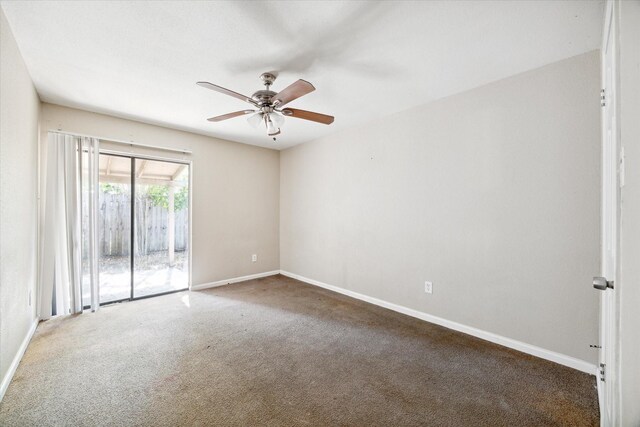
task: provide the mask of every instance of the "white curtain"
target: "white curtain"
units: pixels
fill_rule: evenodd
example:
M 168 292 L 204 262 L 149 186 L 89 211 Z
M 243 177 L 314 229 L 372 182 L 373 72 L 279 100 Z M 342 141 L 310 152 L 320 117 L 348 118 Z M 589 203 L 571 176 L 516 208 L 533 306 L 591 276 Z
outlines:
M 99 155 L 99 144 L 97 139 L 75 136 L 49 131 L 47 147 L 45 203 L 44 210 L 44 236 L 43 240 L 39 306 L 40 318 L 45 319 L 55 315 L 83 312 L 83 275 L 84 277 L 84 292 L 90 295 L 90 305 L 93 312 L 99 308 L 99 288 L 97 262 L 98 255 L 97 238 L 97 210 Z

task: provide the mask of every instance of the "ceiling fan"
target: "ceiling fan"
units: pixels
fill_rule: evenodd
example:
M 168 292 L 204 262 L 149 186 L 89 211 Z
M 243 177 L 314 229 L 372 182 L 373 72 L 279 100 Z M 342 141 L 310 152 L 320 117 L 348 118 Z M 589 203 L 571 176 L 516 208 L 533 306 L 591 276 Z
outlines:
M 284 122 L 284 117 L 292 117 L 316 122 L 328 125 L 334 122 L 334 117 L 328 115 L 292 108 L 283 108 L 286 104 L 315 90 L 312 84 L 304 80 L 300 79 L 279 92 L 270 91 L 270 87 L 277 77 L 271 73 L 263 73 L 260 77 L 267 89 L 257 91 L 250 97 L 235 92 L 208 82 L 197 82 L 197 85 L 237 98 L 250 104 L 257 109 L 247 109 L 209 118 L 207 120 L 213 122 L 217 122 L 244 115 L 252 114 L 248 119 L 249 123 L 256 128 L 261 125 L 265 126 L 268 135 L 275 141 L 275 136 L 280 134 L 280 128 Z

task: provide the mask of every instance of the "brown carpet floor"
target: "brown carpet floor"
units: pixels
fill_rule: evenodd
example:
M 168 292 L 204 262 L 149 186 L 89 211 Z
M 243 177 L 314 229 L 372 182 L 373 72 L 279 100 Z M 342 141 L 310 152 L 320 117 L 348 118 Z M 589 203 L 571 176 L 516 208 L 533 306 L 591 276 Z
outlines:
M 275 426 L 544 426 L 549 425 L 596 426 L 599 418 L 595 377 L 453 331 L 280 276 L 276 276 L 198 292 L 186 292 L 105 307 L 97 313 L 60 317 L 40 324 L 0 407 L 0 426 L 84 426 L 107 425 L 170 426 L 192 425 Z

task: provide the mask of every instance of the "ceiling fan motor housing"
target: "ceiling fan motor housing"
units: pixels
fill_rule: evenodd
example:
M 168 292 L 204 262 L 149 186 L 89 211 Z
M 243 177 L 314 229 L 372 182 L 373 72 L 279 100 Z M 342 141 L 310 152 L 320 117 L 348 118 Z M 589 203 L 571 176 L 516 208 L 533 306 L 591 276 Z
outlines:
M 266 89 L 268 90 L 260 90 L 254 93 L 251 98 L 255 101 L 261 106 L 270 104 L 271 100 L 277 93 L 273 91 Z
M 258 103 L 260 107 L 262 107 L 270 104 L 272 99 L 277 93 L 273 91 L 269 90 L 270 87 L 276 79 L 276 75 L 266 72 L 261 74 L 260 78 L 267 89 L 263 90 L 259 90 L 252 95 L 252 99 Z

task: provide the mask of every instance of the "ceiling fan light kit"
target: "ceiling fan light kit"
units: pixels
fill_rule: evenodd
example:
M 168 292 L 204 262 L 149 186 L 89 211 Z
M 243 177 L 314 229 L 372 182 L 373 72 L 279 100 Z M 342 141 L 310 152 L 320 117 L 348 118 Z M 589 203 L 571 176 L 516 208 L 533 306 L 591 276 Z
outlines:
M 235 92 L 208 82 L 197 82 L 198 85 L 236 98 L 251 104 L 257 109 L 253 110 L 243 110 L 209 118 L 208 121 L 217 122 L 244 115 L 253 114 L 246 120 L 255 128 L 262 126 L 266 129 L 267 135 L 276 140 L 275 136 L 281 133 L 280 129 L 284 123 L 284 117 L 292 117 L 329 125 L 335 120 L 333 116 L 302 110 L 290 108 L 281 108 L 290 102 L 315 90 L 312 84 L 304 80 L 300 79 L 278 93 L 269 89 L 277 77 L 271 73 L 263 73 L 260 78 L 267 89 L 257 91 L 250 97 Z

